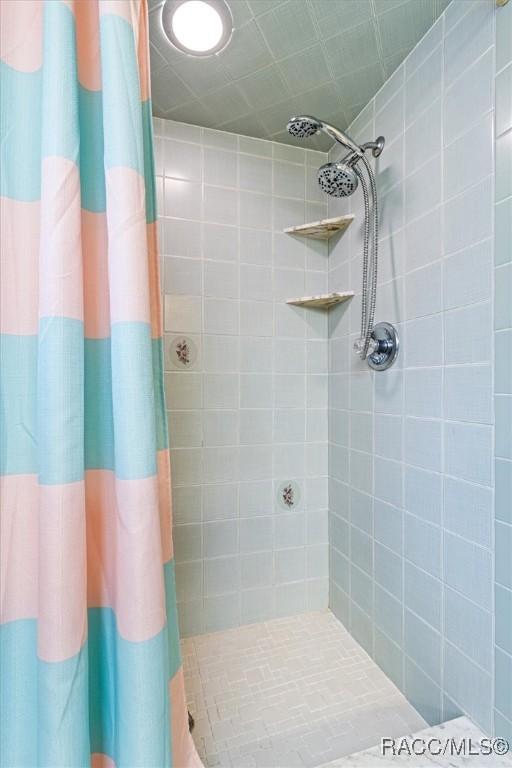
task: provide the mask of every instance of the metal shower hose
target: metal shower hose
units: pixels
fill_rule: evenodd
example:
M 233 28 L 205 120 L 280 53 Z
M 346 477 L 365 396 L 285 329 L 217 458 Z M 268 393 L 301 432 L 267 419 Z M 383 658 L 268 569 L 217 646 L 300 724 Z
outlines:
M 370 259 L 370 206 L 368 186 L 362 171 L 356 165 L 354 169 L 360 179 L 363 192 L 365 211 L 363 253 L 362 306 L 361 315 L 361 326 L 360 337 L 364 344 L 361 359 L 366 359 L 371 339 L 374 321 L 376 301 L 378 255 L 378 227 L 379 223 L 378 214 L 377 192 L 375 178 L 372 167 L 363 154 L 361 158 L 365 166 L 369 178 L 372 198 L 372 246 Z

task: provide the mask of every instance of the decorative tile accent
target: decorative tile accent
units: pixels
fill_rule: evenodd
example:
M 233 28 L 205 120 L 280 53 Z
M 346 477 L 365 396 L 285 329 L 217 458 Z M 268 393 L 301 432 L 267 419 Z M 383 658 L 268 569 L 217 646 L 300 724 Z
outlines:
M 198 358 L 198 349 L 194 340 L 189 336 L 176 336 L 169 339 L 167 350 L 167 357 L 170 369 L 178 370 L 192 370 Z
M 300 489 L 298 485 L 295 481 L 291 480 L 292 481 L 286 481 L 279 486 L 277 493 L 277 498 L 279 506 L 286 511 L 291 511 L 295 509 L 299 506 L 301 497 Z
M 188 638 L 182 642 L 182 648 L 188 706 L 195 720 L 194 739 L 205 766 L 223 768 L 272 768 L 313 767 L 377 744 L 382 736 L 400 736 L 425 727 L 425 723 L 392 683 L 328 610 Z

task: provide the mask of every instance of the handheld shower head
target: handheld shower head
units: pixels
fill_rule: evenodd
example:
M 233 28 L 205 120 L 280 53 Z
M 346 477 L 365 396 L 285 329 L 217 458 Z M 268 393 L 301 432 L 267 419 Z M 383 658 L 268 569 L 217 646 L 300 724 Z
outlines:
M 301 115 L 290 118 L 287 125 L 288 132 L 293 136 L 297 138 L 305 138 L 313 135 L 320 130 L 330 136 L 330 137 L 350 150 L 360 157 L 364 154 L 364 149 L 358 145 L 345 133 L 333 126 L 320 120 L 313 116 L 305 115 Z
M 287 129 L 290 134 L 296 138 L 304 138 L 312 136 L 322 127 L 320 122 L 316 118 L 309 116 L 299 116 L 293 117 L 288 121 Z
M 321 188 L 326 194 L 336 197 L 343 197 L 352 195 L 356 191 L 358 184 L 358 177 L 350 163 L 342 160 L 325 164 L 320 167 L 317 174 L 318 182 Z

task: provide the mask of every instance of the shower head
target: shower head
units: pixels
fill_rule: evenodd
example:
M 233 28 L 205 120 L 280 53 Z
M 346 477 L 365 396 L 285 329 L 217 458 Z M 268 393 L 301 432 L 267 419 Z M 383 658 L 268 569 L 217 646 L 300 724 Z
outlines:
M 364 149 L 358 145 L 346 134 L 332 125 L 321 121 L 317 117 L 306 115 L 301 115 L 290 118 L 287 125 L 287 129 L 290 134 L 296 138 L 305 138 L 313 135 L 320 130 L 328 135 L 336 141 L 352 151 L 360 158 L 364 153 Z
M 344 159 L 340 161 L 328 163 L 323 165 L 319 168 L 317 176 L 319 185 L 324 192 L 331 196 L 338 197 L 343 197 L 352 195 L 358 187 L 358 177 L 351 164 Z
M 354 167 L 367 150 L 371 150 L 374 157 L 379 157 L 384 147 L 385 142 L 384 137 L 380 136 L 373 142 L 367 142 L 361 146 L 355 143 L 348 135 L 331 125 L 321 121 L 316 117 L 308 115 L 301 115 L 290 118 L 287 124 L 288 132 L 296 138 L 304 138 L 312 136 L 320 130 L 328 135 L 337 142 L 351 151 L 339 161 L 325 164 L 319 170 L 317 176 L 319 185 L 325 193 L 337 197 L 344 197 L 353 194 L 358 186 L 358 174 Z
M 297 116 L 290 119 L 287 125 L 287 129 L 290 134 L 296 138 L 304 138 L 312 136 L 322 127 L 320 122 L 316 118 L 309 116 Z

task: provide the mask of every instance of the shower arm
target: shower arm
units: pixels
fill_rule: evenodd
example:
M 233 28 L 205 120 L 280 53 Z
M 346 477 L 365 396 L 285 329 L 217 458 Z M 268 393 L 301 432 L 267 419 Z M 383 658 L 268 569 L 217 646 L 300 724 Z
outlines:
M 376 140 L 371 142 L 367 142 L 361 145 L 361 149 L 364 151 L 371 150 L 374 158 L 378 158 L 382 152 L 384 147 L 385 141 L 384 136 L 379 136 Z

